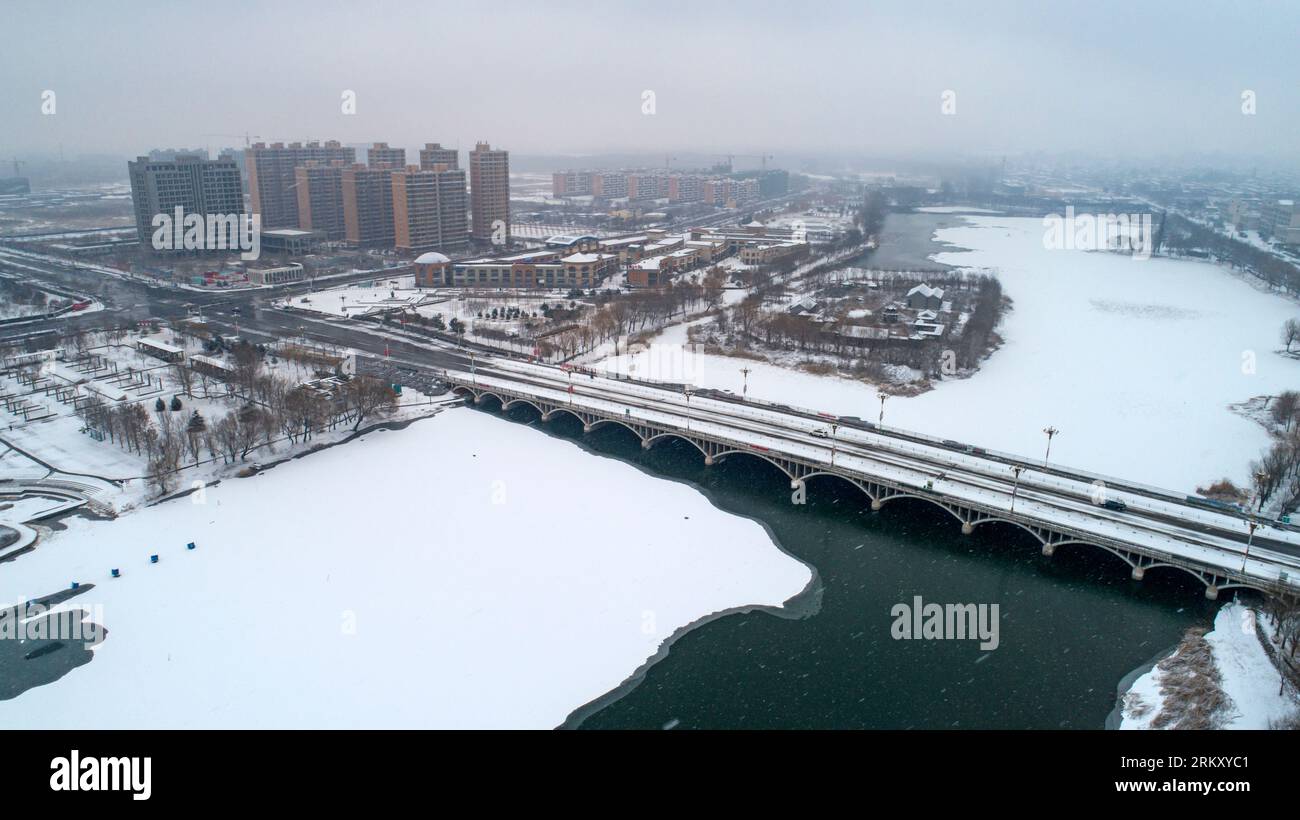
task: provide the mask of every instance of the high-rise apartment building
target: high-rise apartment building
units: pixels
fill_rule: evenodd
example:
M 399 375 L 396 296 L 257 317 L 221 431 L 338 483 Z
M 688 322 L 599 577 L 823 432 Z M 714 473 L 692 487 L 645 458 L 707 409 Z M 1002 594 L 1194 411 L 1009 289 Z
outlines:
M 395 247 L 407 251 L 444 250 L 462 247 L 469 241 L 465 172 L 440 163 L 429 170 L 414 165 L 392 173 L 391 181 Z
M 609 199 L 626 197 L 628 193 L 627 174 L 620 172 L 594 173 L 592 180 L 592 188 L 591 193 L 595 196 Z
M 393 247 L 395 235 L 394 230 L 392 182 L 393 169 L 371 168 L 361 164 L 353 164 L 342 169 L 341 177 L 345 230 L 345 238 L 348 243 L 360 247 Z
M 553 195 L 557 197 L 589 195 L 593 193 L 593 176 L 592 172 L 577 171 L 553 172 Z
M 295 167 L 295 190 L 298 200 L 299 228 L 308 231 L 319 231 L 329 240 L 339 240 L 345 238 L 345 222 L 342 185 L 343 162 L 336 162 L 326 165 L 314 161 Z
M 492 241 L 495 233 L 498 239 L 508 243 L 510 239 L 509 186 L 509 173 L 508 152 L 503 150 L 492 150 L 488 143 L 479 142 L 469 154 L 471 210 L 472 214 L 472 235 L 475 240 Z
M 455 148 L 445 148 L 438 143 L 426 143 L 419 153 L 420 168 L 429 170 L 438 165 L 444 165 L 451 169 L 459 169 L 458 152 Z
M 406 167 L 406 152 L 404 148 L 392 148 L 387 143 L 375 142 L 367 151 L 367 164 L 371 167 L 385 167 L 400 169 Z
M 155 160 L 142 156 L 127 162 L 138 234 L 142 247 L 147 246 L 154 231 L 152 224 L 154 216 L 161 213 L 173 218 L 177 207 L 182 208 L 184 214 L 219 215 L 236 215 L 245 213 L 243 190 L 237 165 L 230 159 L 211 160 L 197 154 L 180 154 L 171 159 Z
M 356 160 L 355 149 L 342 146 L 338 141 L 328 141 L 323 144 L 316 142 L 305 143 L 273 144 L 257 143 L 245 150 L 245 163 L 248 176 L 252 211 L 261 215 L 262 227 L 299 227 L 298 198 L 294 187 L 296 182 L 295 168 L 310 161 L 326 164 L 337 161 L 352 165 Z

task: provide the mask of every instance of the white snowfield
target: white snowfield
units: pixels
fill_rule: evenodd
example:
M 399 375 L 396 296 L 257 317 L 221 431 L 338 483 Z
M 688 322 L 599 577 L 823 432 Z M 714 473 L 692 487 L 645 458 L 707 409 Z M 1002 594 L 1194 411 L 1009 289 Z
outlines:
M 1006 465 L 938 446 L 901 441 L 886 435 L 839 426 L 831 440 L 830 419 L 816 421 L 776 410 L 759 409 L 649 386 L 492 357 L 472 373 L 450 371 L 447 376 L 458 383 L 488 390 L 495 388 L 533 397 L 551 404 L 601 412 L 632 422 L 644 421 L 685 434 L 692 432 L 734 444 L 735 448 L 761 458 L 788 455 L 847 471 L 917 489 L 922 498 L 929 494 L 920 489 L 932 481 L 934 493 L 953 501 L 966 502 L 994 511 L 1013 511 L 1020 517 L 1071 529 L 1106 544 L 1115 542 L 1237 573 L 1244 566 L 1251 577 L 1300 586 L 1300 549 L 1281 552 L 1256 542 L 1245 557 L 1244 543 L 1235 539 L 1246 533 L 1242 520 L 1157 497 L 1107 490 L 1107 496 L 1130 505 L 1124 512 L 1101 509 L 1091 498 L 1096 489 L 1089 478 L 1078 480 L 1026 470 L 1017 479 Z M 1300 533 L 1269 528 L 1256 537 L 1300 546 Z
M 451 410 L 397 432 L 383 432 L 208 489 L 201 505 L 183 497 L 106 523 L 78 519 L 0 572 L 0 602 L 19 602 L 67 588 L 73 580 L 97 585 L 59 608 L 100 606 L 108 633 L 92 661 L 54 682 L 0 703 L 0 727 L 257 727 L 555 727 L 576 708 L 614 689 L 657 652 L 674 632 L 710 614 L 741 607 L 779 606 L 811 583 L 810 568 L 779 550 L 761 524 L 722 512 L 688 485 L 657 479 L 617 460 L 592 457 L 573 444 L 466 410 Z

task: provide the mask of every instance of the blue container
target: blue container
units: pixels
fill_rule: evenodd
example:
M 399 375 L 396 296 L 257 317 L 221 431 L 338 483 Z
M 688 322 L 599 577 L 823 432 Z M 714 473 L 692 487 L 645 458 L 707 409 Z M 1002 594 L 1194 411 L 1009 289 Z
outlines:
M 194 550 L 196 546 L 194 542 L 189 542 L 187 545 L 187 549 L 190 550 Z
M 154 564 L 158 563 L 158 554 L 154 554 L 150 556 L 150 563 Z
M 70 586 L 71 590 L 75 590 L 79 588 L 79 582 L 73 581 Z
M 120 577 L 120 571 L 116 568 L 111 569 L 111 575 L 114 579 Z

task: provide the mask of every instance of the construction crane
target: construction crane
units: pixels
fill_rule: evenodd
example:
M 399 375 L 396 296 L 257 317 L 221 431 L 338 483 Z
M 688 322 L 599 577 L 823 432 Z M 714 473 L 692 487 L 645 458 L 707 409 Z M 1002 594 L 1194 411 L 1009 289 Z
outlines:
M 12 162 L 14 171 L 13 175 L 16 179 L 21 176 L 21 166 L 25 165 L 26 163 L 15 158 L 7 161 Z
M 726 155 L 728 171 L 734 171 L 734 158 L 738 157 L 747 158 L 756 158 L 761 160 L 762 169 L 766 171 L 766 162 L 770 159 L 774 159 L 774 156 L 766 154 L 760 155 L 730 154 Z

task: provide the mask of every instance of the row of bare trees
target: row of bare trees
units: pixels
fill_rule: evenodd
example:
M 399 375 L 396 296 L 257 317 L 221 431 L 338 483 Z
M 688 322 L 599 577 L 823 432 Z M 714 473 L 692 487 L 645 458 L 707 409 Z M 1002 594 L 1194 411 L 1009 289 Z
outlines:
M 260 356 L 236 356 L 236 370 L 230 382 L 236 389 L 226 397 L 233 409 L 211 423 L 197 410 L 186 416 L 164 410 L 153 417 L 142 403 L 109 403 L 98 395 L 80 403 L 77 412 L 87 427 L 102 432 L 110 441 L 147 459 L 149 480 L 160 494 L 170 491 L 179 469 L 200 463 L 204 453 L 227 464 L 246 460 L 252 451 L 287 439 L 290 445 L 310 440 L 315 434 L 350 424 L 355 432 L 367 421 L 387 414 L 396 408 L 397 397 L 389 384 L 372 376 L 358 375 L 327 388 L 297 384 L 276 374 L 262 372 Z M 192 398 L 195 384 L 211 381 L 208 377 L 197 378 L 186 368 L 178 366 L 176 382 L 182 393 Z

